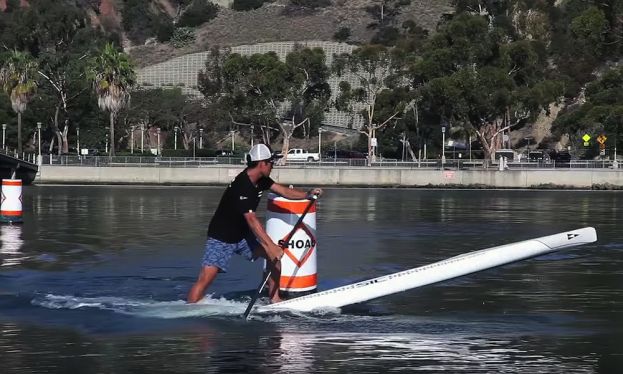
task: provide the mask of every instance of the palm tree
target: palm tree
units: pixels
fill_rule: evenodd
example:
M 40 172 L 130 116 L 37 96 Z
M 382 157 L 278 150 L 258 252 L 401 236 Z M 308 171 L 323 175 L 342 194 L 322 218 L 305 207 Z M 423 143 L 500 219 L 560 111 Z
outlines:
M 0 85 L 10 98 L 13 110 L 18 114 L 18 140 L 17 148 L 18 154 L 22 154 L 22 125 L 21 117 L 31 99 L 33 97 L 37 87 L 37 83 L 35 79 L 37 75 L 37 63 L 29 54 L 15 50 L 8 54 L 0 69 Z
M 110 132 L 110 157 L 114 156 L 115 150 L 114 123 L 118 113 L 121 109 L 127 105 L 130 97 L 129 90 L 135 84 L 136 76 L 133 65 L 126 54 L 118 50 L 110 43 L 104 46 L 99 55 L 94 58 L 91 64 L 90 73 L 90 77 L 93 82 L 94 88 L 98 98 L 98 106 L 103 110 L 109 112 L 109 116 L 110 122 L 109 126 Z

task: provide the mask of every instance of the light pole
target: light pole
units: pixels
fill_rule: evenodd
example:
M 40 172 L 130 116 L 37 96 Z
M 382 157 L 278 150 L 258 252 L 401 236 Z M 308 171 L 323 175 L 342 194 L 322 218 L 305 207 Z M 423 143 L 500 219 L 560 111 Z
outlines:
M 157 155 L 160 156 L 161 154 L 160 137 L 161 129 L 158 127 L 156 131 L 157 133 Z
M 618 131 L 618 125 L 617 123 L 615 135 L 614 150 L 614 160 L 612 165 L 613 169 L 618 169 L 617 152 Z
M 7 125 L 8 124 L 4 123 L 2 125 L 2 149 L 5 150 L 6 150 L 6 129 Z
M 199 149 L 203 149 L 203 143 L 202 141 L 203 137 L 203 133 L 204 129 L 202 128 L 201 128 L 199 130 Z
M 142 122 L 140 126 L 141 132 L 141 154 L 145 153 L 144 152 L 144 125 Z
M 195 159 L 196 153 L 196 138 L 194 132 L 193 135 L 193 139 L 192 137 L 193 145 L 193 159 Z
M 446 161 L 445 154 L 445 135 L 446 127 L 444 126 L 441 127 L 442 133 L 442 157 L 441 161 L 442 165 L 444 165 Z
M 231 132 L 232 140 L 231 138 L 232 144 L 232 148 L 231 146 L 232 152 L 235 151 L 235 131 L 233 130 L 229 131 Z
M 131 126 L 131 145 L 130 143 L 131 149 L 131 154 L 133 154 L 134 148 L 134 136 L 135 126 Z
M 38 140 L 38 164 L 41 165 L 42 158 L 41 151 L 41 122 L 37 122 Z
M 80 148 L 80 139 L 79 130 L 79 126 L 77 126 L 76 129 L 76 147 L 78 155 L 82 154 L 81 153 Z
M 323 130 L 320 126 L 318 129 L 318 135 L 319 133 L 318 140 L 318 151 L 320 158 L 321 156 L 321 145 L 322 141 L 321 140 Z
M 251 148 L 253 147 L 254 143 L 254 126 L 252 125 L 250 126 L 251 132 Z
M 403 162 L 405 161 L 406 155 L 406 151 L 405 147 L 406 143 L 406 134 L 404 131 L 402 134 L 402 148 L 401 157 Z
M 108 136 L 109 138 L 108 131 L 105 135 L 105 152 L 107 155 L 109 151 L 108 148 Z
M 174 128 L 174 149 L 177 150 L 177 137 L 179 129 L 178 125 L 177 127 L 176 125 Z

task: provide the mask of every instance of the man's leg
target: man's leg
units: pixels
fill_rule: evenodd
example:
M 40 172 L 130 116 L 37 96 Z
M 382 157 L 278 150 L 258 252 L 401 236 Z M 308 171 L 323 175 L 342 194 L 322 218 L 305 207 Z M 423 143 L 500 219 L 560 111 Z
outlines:
M 187 299 L 188 303 L 195 303 L 201 299 L 204 295 L 206 290 L 217 276 L 218 272 L 226 272 L 227 270 L 228 263 L 233 253 L 235 244 L 225 243 L 209 237 L 205 245 L 205 251 L 202 263 L 202 269 L 197 280 L 189 292 Z
M 187 303 L 195 303 L 199 301 L 204 295 L 205 291 L 216 277 L 218 273 L 219 268 L 215 266 L 204 266 L 201 271 L 197 280 L 189 292 L 187 299 Z
M 271 261 L 267 259 L 267 263 L 271 271 L 271 275 L 268 281 L 268 294 L 270 299 L 272 303 L 276 303 L 282 301 L 279 294 L 280 285 L 281 267 L 281 263 L 279 259 L 276 263 L 271 263 Z
M 267 254 L 263 246 L 258 244 L 253 250 L 253 254 L 255 258 L 260 257 L 266 259 L 267 264 L 268 268 L 271 272 L 271 275 L 267 282 L 269 299 L 270 298 L 272 303 L 276 303 L 282 301 L 279 295 L 280 282 L 281 270 L 281 263 L 279 259 L 276 263 L 273 263 Z

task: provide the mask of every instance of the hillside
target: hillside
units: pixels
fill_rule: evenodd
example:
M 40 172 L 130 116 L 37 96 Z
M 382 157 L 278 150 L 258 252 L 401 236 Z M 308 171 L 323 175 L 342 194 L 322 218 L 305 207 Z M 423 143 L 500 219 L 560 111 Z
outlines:
M 375 32 L 367 27 L 373 20 L 364 8 L 376 2 L 372 0 L 350 0 L 346 1 L 334 0 L 332 6 L 315 10 L 290 6 L 288 0 L 280 0 L 265 4 L 259 9 L 241 12 L 226 8 L 221 8 L 216 18 L 196 28 L 196 41 L 185 48 L 175 48 L 169 43 L 158 43 L 153 37 L 148 39 L 145 45 L 137 45 L 124 37 L 124 45 L 139 67 L 143 67 L 167 60 L 173 57 L 199 51 L 204 51 L 211 46 L 230 46 L 278 41 L 323 40 L 333 40 L 334 33 L 341 27 L 349 27 L 351 34 L 348 43 L 363 43 L 369 41 Z M 453 12 L 449 0 L 412 0 L 410 5 L 404 8 L 398 22 L 412 18 L 419 26 L 429 29 L 433 29 L 443 14 Z M 122 31 L 121 22 L 123 15 L 123 0 L 100 0 L 97 12 L 90 10 L 95 22 L 106 27 Z M 149 11 L 173 18 L 179 13 L 178 2 L 171 0 L 151 0 Z M 83 1 L 86 4 L 94 2 Z
M 349 29 L 351 36 L 347 39 L 348 43 L 357 44 L 369 42 L 376 31 L 367 27 L 374 21 L 364 8 L 379 3 L 373 0 L 333 0 L 331 6 L 315 9 L 292 6 L 289 0 L 277 0 L 266 3 L 259 9 L 247 11 L 236 11 L 226 7 L 220 7 L 217 17 L 195 28 L 195 42 L 182 48 L 175 48 L 169 42 L 159 43 L 150 27 L 154 27 L 155 20 L 165 20 L 160 22 L 176 22 L 185 9 L 181 4 L 187 4 L 191 1 L 173 0 L 75 0 L 78 7 L 84 9 L 89 16 L 93 25 L 107 31 L 120 34 L 126 51 L 131 55 L 138 67 L 144 67 L 186 54 L 206 50 L 211 46 L 231 46 L 279 41 L 334 40 L 334 35 L 338 29 L 345 27 Z M 417 25 L 430 30 L 434 29 L 442 15 L 453 12 L 450 0 L 411 0 L 411 4 L 401 9 L 401 13 L 396 22 L 398 28 L 404 20 L 414 20 Z M 134 31 L 141 30 L 145 35 L 138 41 L 127 34 L 127 24 L 133 24 Z M 132 13 L 128 9 L 129 3 L 137 10 L 138 3 L 146 12 Z M 0 10 L 5 10 L 9 0 L 0 0 Z M 129 12 L 134 18 L 130 21 L 124 19 Z M 28 6 L 28 0 L 20 0 L 21 6 Z M 211 1 L 216 4 L 223 4 L 229 1 Z

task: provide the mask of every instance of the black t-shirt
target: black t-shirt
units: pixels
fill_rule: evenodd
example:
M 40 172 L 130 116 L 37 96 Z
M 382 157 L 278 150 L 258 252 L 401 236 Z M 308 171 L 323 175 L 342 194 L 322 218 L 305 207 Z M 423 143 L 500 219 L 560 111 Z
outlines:
M 268 177 L 262 177 L 258 182 L 257 186 L 253 185 L 245 169 L 230 183 L 222 197 L 218 207 L 209 225 L 208 232 L 209 237 L 228 243 L 236 243 L 244 239 L 248 236 L 250 229 L 243 215 L 248 212 L 255 212 L 261 198 L 263 191 L 267 190 L 273 185 L 274 181 Z

